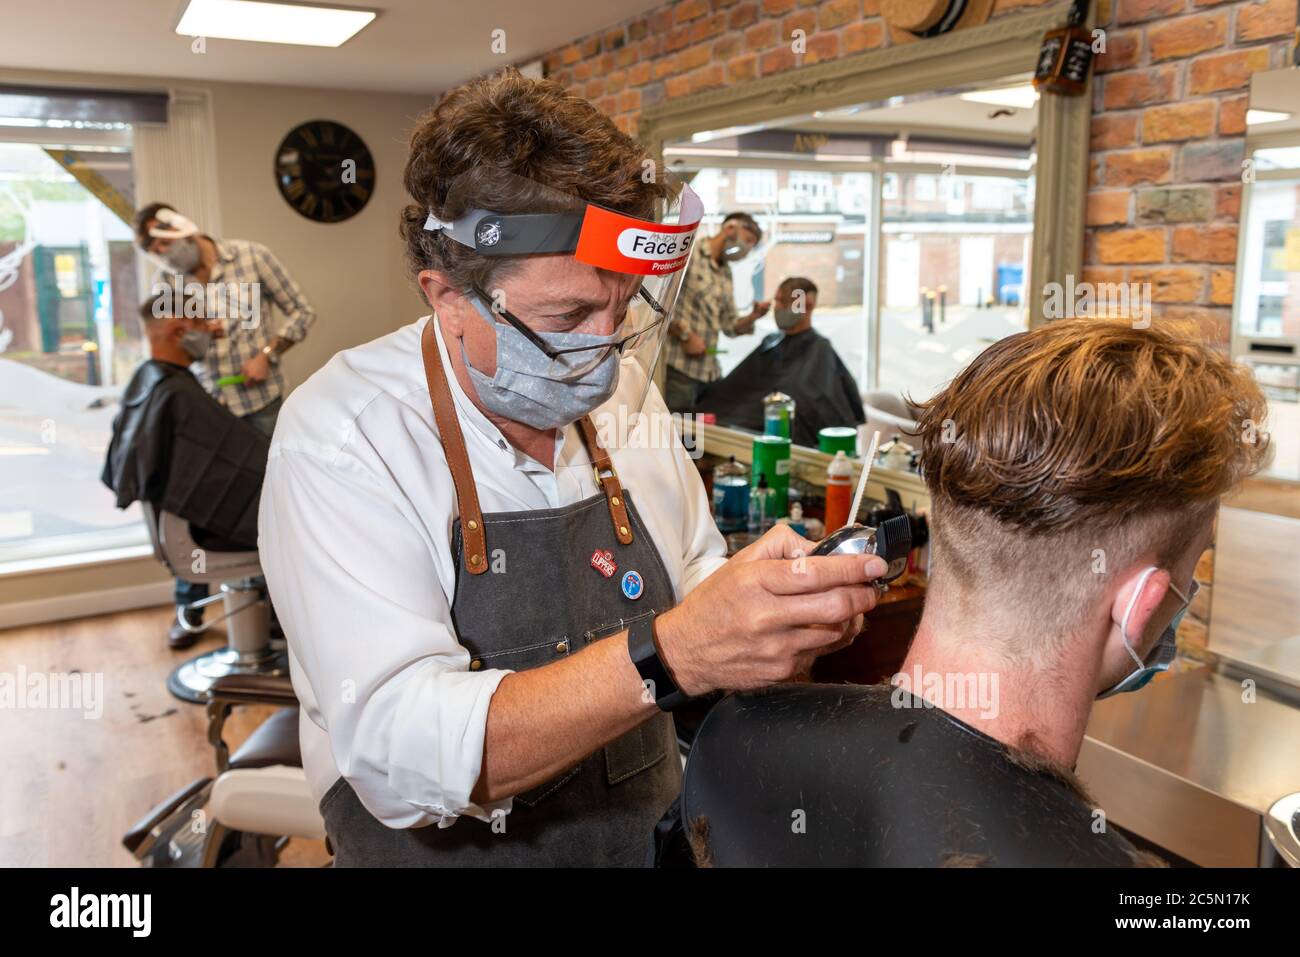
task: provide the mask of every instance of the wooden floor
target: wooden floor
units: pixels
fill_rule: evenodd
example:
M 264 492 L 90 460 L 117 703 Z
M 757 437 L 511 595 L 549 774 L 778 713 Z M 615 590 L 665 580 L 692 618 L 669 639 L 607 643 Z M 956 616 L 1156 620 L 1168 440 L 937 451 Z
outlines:
M 213 748 L 207 743 L 204 707 L 175 700 L 165 688 L 166 676 L 185 658 L 225 643 L 221 625 L 214 626 L 210 637 L 186 652 L 169 651 L 165 638 L 173 610 L 169 607 L 0 631 L 0 673 L 77 672 L 103 675 L 103 709 L 99 719 L 88 719 L 78 710 L 0 709 L 0 866 L 137 866 L 120 842 L 123 834 L 154 805 L 198 777 L 214 774 Z M 237 708 L 225 726 L 225 739 L 234 749 L 273 709 L 252 706 Z M 284 851 L 282 866 L 321 866 L 329 860 L 322 841 L 294 840 Z

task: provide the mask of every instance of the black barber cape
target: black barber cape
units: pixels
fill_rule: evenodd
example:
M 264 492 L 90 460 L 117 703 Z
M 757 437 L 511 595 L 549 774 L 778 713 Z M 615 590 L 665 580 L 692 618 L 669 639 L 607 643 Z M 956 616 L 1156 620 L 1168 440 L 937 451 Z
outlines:
M 712 709 L 697 735 L 686 768 L 681 796 L 655 830 L 655 864 L 664 867 L 698 866 L 1071 867 L 1131 867 L 1157 863 L 1137 850 L 1111 826 L 1094 823 L 1094 806 L 1071 776 L 1011 752 L 997 741 L 906 692 L 886 686 L 800 684 L 729 696 Z
M 116 505 L 123 509 L 138 500 L 148 501 L 157 509 L 171 512 L 190 522 L 197 544 L 222 548 L 256 548 L 258 504 L 268 455 L 269 438 L 215 401 L 185 367 L 150 359 L 138 368 L 123 394 L 122 409 L 116 418 L 101 481 L 116 493 Z
M 763 400 L 770 392 L 779 391 L 791 396 L 796 402 L 793 443 L 816 447 L 820 429 L 831 426 L 856 426 L 866 421 L 857 385 L 828 339 L 811 330 L 792 336 L 779 332 L 770 334 L 729 374 L 706 387 L 695 408 L 697 412 L 716 413 L 719 422 L 759 432 L 763 432 Z

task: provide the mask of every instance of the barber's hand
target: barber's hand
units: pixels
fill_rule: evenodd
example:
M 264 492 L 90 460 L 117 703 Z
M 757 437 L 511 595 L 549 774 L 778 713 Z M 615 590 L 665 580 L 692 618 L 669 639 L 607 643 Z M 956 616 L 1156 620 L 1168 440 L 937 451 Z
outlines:
M 244 363 L 241 370 L 247 382 L 258 382 L 265 381 L 270 375 L 270 365 L 267 356 L 260 351 Z
M 707 345 L 705 340 L 699 333 L 691 332 L 688 339 L 683 344 L 683 351 L 689 356 L 698 356 L 707 353 Z
M 206 327 L 209 334 L 214 338 L 224 338 L 226 334 L 225 322 L 220 319 L 212 319 L 206 321 Z
M 868 583 L 886 573 L 886 563 L 877 556 L 809 556 L 815 545 L 781 524 L 740 552 L 698 586 L 680 605 L 656 619 L 656 636 L 668 667 L 683 692 L 694 697 L 716 689 L 739 690 L 758 688 L 807 672 L 815 658 L 846 646 L 861 629 L 862 616 L 875 606 L 877 591 Z
M 770 309 L 772 304 L 770 300 L 768 301 L 755 301 L 748 318 L 751 323 L 764 316 Z

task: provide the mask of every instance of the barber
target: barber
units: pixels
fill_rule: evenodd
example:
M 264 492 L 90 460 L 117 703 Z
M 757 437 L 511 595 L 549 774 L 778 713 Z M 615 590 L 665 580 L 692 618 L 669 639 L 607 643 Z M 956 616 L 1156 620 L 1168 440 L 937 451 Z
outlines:
M 643 150 L 590 104 L 552 82 L 528 80 L 512 68 L 448 92 L 414 130 L 404 184 L 416 202 L 402 216 L 408 260 L 433 314 L 336 357 L 289 398 L 272 446 L 259 520 L 262 563 L 288 639 L 294 685 L 302 705 L 302 760 L 339 866 L 640 865 L 655 824 L 678 790 L 681 773 L 671 708 L 719 688 L 758 688 L 804 670 L 816 656 L 846 645 L 875 601 L 869 581 L 885 570 L 879 558 L 805 557 L 813 544 L 786 530 L 770 533 L 728 561 L 697 471 L 672 428 L 629 435 L 623 423 L 671 421 L 649 378 L 701 211 L 694 193 L 645 174 Z
M 718 232 L 703 242 L 688 266 L 677 309 L 668 330 L 669 338 L 664 400 L 671 411 L 688 412 L 694 408 L 706 386 L 721 377 L 721 368 L 716 353 L 719 332 L 731 337 L 749 334 L 757 320 L 767 313 L 771 302 L 756 302 L 746 315 L 740 316 L 735 304 L 731 266 L 749 256 L 762 237 L 762 230 L 751 215 L 737 211 L 725 217 Z
M 215 339 L 203 362 L 205 386 L 226 408 L 270 436 L 287 389 L 280 363 L 283 353 L 304 339 L 316 313 L 298 285 L 267 246 L 246 240 L 213 238 L 201 232 L 198 226 L 166 203 L 153 203 L 140 210 L 134 222 L 138 247 L 161 265 L 163 270 L 155 279 L 155 287 L 174 284 L 188 297 L 191 282 L 201 285 L 203 300 L 185 313 L 210 316 L 209 329 Z M 274 314 L 277 308 L 284 316 L 279 322 Z

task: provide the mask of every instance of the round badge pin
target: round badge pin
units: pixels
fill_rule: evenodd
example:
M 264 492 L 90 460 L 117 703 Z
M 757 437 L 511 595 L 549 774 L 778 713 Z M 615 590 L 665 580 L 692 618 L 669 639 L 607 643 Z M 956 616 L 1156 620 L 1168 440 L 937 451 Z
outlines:
M 625 597 L 631 600 L 636 600 L 640 598 L 643 592 L 644 586 L 643 580 L 639 573 L 634 570 L 629 570 L 622 576 L 621 583 L 621 588 Z

